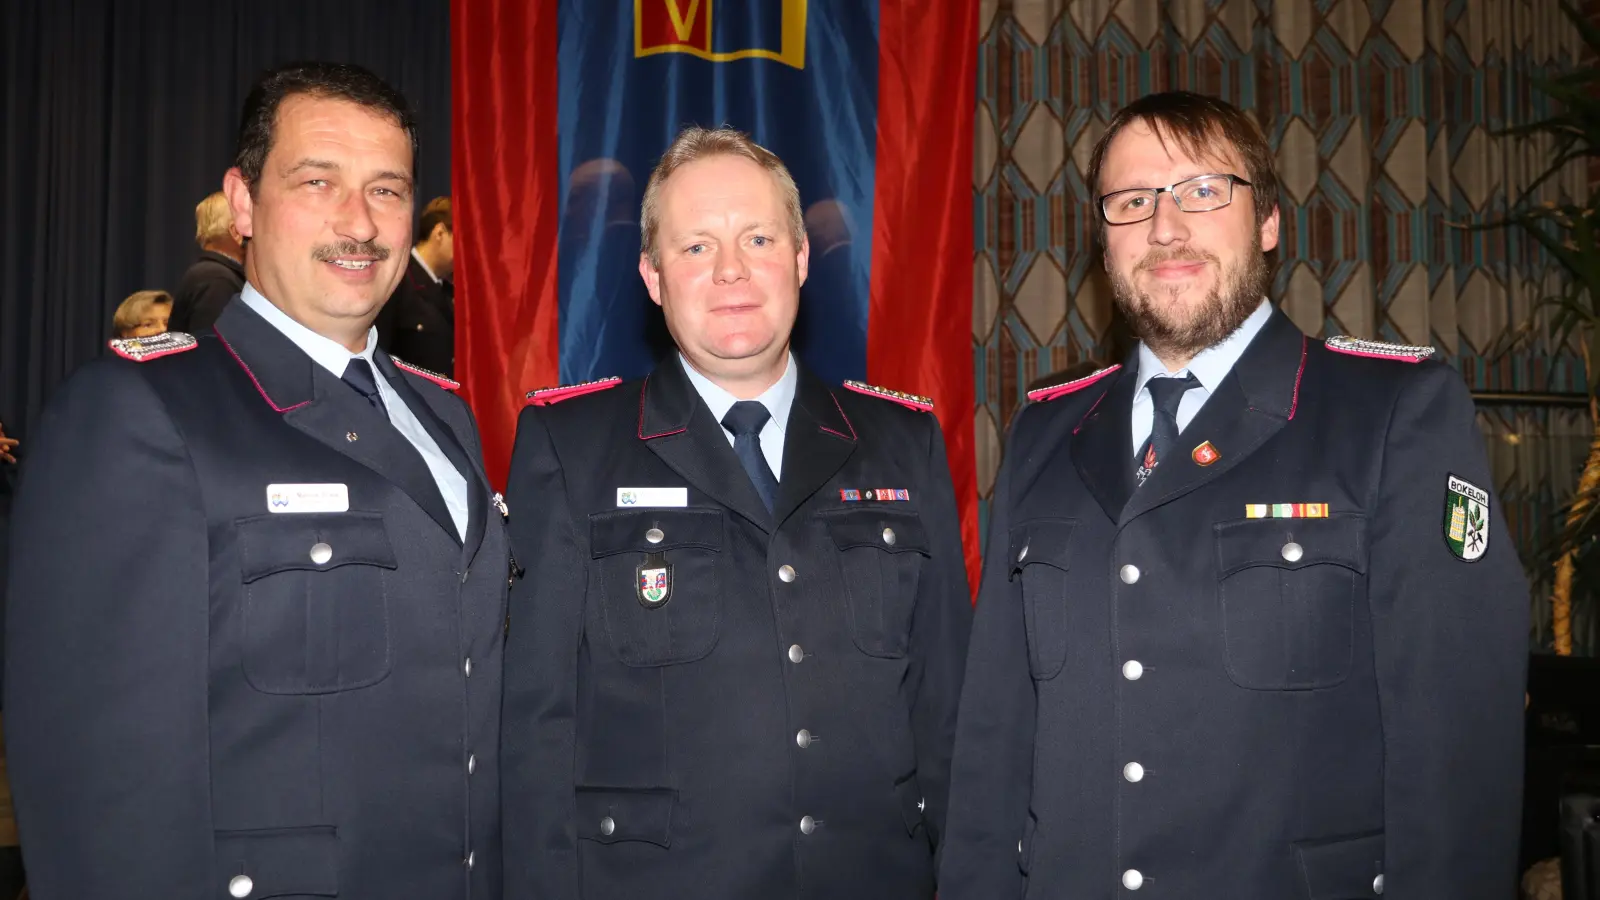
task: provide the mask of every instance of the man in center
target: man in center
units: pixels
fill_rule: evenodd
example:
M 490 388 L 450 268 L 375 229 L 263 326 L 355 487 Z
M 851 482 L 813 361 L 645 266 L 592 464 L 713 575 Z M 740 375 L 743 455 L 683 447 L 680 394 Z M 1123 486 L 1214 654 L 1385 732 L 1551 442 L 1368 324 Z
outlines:
M 605 381 L 532 393 L 519 425 L 507 499 L 540 512 L 513 518 L 513 551 L 531 567 L 513 590 L 506 672 L 503 799 L 508 899 L 797 897 L 931 899 L 970 610 L 955 502 L 940 429 L 927 400 L 855 383 L 831 388 L 801 367 L 788 347 L 809 256 L 797 188 L 781 160 L 737 131 L 689 128 L 679 135 L 650 177 L 643 204 L 640 272 L 679 349 L 640 382 Z

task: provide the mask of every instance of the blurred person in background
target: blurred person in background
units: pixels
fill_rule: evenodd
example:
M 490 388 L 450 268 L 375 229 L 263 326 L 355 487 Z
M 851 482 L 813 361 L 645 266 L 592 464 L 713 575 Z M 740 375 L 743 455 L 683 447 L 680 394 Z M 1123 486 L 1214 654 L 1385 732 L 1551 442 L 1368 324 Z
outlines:
M 245 281 L 243 240 L 234 225 L 232 213 L 224 194 L 219 191 L 206 197 L 196 208 L 196 242 L 201 252 L 198 259 L 184 273 L 175 292 L 170 327 L 173 331 L 195 332 L 211 326 L 231 298 L 241 292 Z
M 143 290 L 130 295 L 120 303 L 113 317 L 113 334 L 118 339 L 149 337 L 169 331 L 169 320 L 174 308 L 174 298 L 165 291 L 153 290 Z
M 429 202 L 420 216 L 416 232 L 417 240 L 411 251 L 405 274 L 378 319 L 379 345 L 389 353 L 411 364 L 447 377 L 453 377 L 455 344 L 454 337 L 453 274 L 453 236 L 450 198 L 444 195 Z

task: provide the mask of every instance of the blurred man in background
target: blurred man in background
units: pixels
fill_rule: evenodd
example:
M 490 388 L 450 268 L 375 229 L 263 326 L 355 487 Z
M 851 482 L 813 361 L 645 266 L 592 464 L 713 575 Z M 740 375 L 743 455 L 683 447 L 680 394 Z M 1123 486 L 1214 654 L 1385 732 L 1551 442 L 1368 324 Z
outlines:
M 228 301 L 242 290 L 245 281 L 243 240 L 236 229 L 226 197 L 220 191 L 207 196 L 196 208 L 196 241 L 201 251 L 199 258 L 185 272 L 174 295 L 169 326 L 174 331 L 194 332 L 212 326 Z
M 444 195 L 429 202 L 420 218 L 405 274 L 378 320 L 380 347 L 411 364 L 453 378 L 455 345 L 454 336 L 453 273 L 453 234 L 450 197 Z

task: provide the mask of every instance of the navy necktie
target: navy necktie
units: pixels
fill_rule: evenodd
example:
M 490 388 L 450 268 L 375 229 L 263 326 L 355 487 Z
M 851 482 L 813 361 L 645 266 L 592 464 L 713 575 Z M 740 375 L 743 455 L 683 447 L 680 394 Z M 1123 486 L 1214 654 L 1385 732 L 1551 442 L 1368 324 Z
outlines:
M 386 413 L 386 407 L 379 392 L 372 366 L 361 356 L 350 359 L 342 377 L 343 381 L 360 394 L 377 410 Z
M 1179 432 L 1176 415 L 1183 396 L 1188 390 L 1201 386 L 1191 372 L 1182 378 L 1162 377 L 1153 378 L 1146 384 L 1154 404 L 1151 435 L 1135 458 L 1136 487 L 1142 485 L 1159 462 L 1172 452 L 1178 441 Z
M 767 462 L 762 450 L 759 434 L 770 417 L 768 409 L 759 401 L 737 401 L 721 420 L 721 425 L 734 435 L 734 450 L 769 513 L 773 511 L 776 502 L 778 482 Z

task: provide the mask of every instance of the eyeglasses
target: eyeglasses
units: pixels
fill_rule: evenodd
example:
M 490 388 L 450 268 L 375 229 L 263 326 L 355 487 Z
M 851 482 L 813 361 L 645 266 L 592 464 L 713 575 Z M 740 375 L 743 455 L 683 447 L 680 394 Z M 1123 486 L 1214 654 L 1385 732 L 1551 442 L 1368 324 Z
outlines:
M 1214 211 L 1232 203 L 1234 184 L 1252 188 L 1251 182 L 1230 174 L 1212 174 L 1193 177 L 1164 188 L 1138 188 L 1119 191 L 1102 196 L 1099 203 L 1102 214 L 1109 225 L 1133 224 L 1151 218 L 1155 213 L 1159 195 L 1164 192 L 1171 194 L 1179 210 L 1190 213 Z

